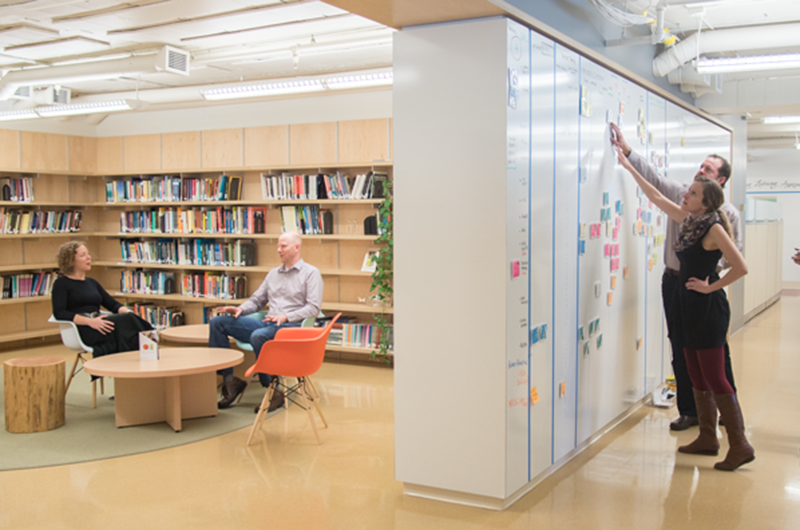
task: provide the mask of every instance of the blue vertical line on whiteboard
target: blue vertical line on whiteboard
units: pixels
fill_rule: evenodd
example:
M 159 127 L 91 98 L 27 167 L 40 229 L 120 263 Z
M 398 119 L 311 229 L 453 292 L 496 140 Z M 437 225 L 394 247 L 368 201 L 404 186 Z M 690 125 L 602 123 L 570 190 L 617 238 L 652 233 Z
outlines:
M 577 130 L 578 146 L 577 153 L 578 175 L 577 198 L 577 241 L 580 242 L 581 187 L 582 168 L 581 165 L 581 149 L 582 131 L 581 127 L 582 123 L 581 117 L 582 79 L 582 56 L 578 55 L 578 82 L 579 112 L 577 116 Z M 574 442 L 573 447 L 577 447 L 578 443 L 578 416 L 579 394 L 579 367 L 580 363 L 579 352 L 579 342 L 576 328 L 573 332 L 575 344 L 574 399 L 575 397 L 574 411 L 575 415 L 574 420 Z M 580 248 L 576 246 L 576 302 L 575 309 L 576 319 L 575 323 L 580 322 Z
M 527 249 L 528 265 L 528 296 L 527 300 L 528 308 L 528 390 L 527 394 L 528 406 L 528 449 L 527 453 L 528 469 L 528 482 L 532 481 L 531 480 L 531 417 L 533 404 L 531 401 L 531 382 L 532 378 L 531 365 L 531 300 L 532 268 L 532 220 L 532 138 L 533 102 L 532 91 L 533 83 L 532 60 L 532 30 L 528 29 L 529 53 L 529 67 L 528 71 L 529 103 L 528 146 L 529 144 L 528 161 L 528 245 Z
M 554 464 L 555 442 L 555 351 L 556 321 L 555 317 L 556 251 L 556 171 L 556 128 L 557 106 L 557 91 L 555 88 L 555 81 L 557 74 L 556 63 L 557 65 L 558 43 L 554 42 L 553 67 L 553 118 L 552 122 L 553 132 L 553 148 L 552 201 L 551 205 L 552 211 L 552 217 L 551 230 L 552 234 L 551 251 L 551 275 L 552 279 L 551 284 L 551 316 L 552 320 L 551 339 L 551 435 L 551 465 Z
M 644 316 L 643 353 L 644 357 L 643 388 L 643 396 L 647 394 L 647 374 L 648 352 L 648 312 L 649 290 L 649 278 L 650 272 L 647 257 L 647 241 L 645 244 L 645 264 L 644 301 Z M 650 107 L 650 94 L 646 91 L 646 118 L 648 126 L 651 125 L 649 113 Z M 645 161 L 648 161 L 648 152 L 650 148 L 649 141 L 646 141 L 645 148 Z

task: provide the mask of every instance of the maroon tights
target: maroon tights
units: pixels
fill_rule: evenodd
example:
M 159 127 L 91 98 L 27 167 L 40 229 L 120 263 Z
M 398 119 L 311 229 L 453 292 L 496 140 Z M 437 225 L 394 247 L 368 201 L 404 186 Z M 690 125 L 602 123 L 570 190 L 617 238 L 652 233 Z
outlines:
M 716 395 L 719 394 L 734 394 L 733 388 L 730 385 L 725 375 L 724 352 L 724 347 L 718 347 L 707 349 L 696 349 L 684 348 L 685 359 L 687 367 L 693 386 L 698 390 L 705 391 L 709 391 Z

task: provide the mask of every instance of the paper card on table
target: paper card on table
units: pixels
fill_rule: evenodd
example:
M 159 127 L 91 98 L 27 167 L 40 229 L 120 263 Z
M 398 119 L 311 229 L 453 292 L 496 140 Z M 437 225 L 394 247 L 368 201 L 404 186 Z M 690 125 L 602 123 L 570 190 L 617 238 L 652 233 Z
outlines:
M 537 387 L 535 386 L 534 385 L 531 389 L 530 394 L 530 402 L 532 405 L 538 403 L 540 399 L 538 393 Z
M 559 386 L 559 388 L 560 396 L 563 397 L 566 395 L 566 382 L 561 382 Z
M 149 360 L 158 360 L 160 359 L 158 344 L 159 340 L 158 337 L 158 333 L 155 329 L 151 331 L 141 332 L 139 334 L 139 344 L 140 360 L 144 361 Z

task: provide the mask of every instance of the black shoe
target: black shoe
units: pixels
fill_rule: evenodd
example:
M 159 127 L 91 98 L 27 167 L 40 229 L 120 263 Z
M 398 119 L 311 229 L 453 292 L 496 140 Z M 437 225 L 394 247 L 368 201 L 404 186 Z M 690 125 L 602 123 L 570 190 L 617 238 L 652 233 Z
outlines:
M 688 416 L 680 415 L 677 419 L 670 423 L 670 430 L 677 431 L 681 431 L 686 430 L 693 426 L 698 426 L 698 420 L 696 416 Z
M 223 399 L 218 402 L 218 409 L 224 409 L 230 407 L 233 402 L 237 399 L 247 386 L 246 382 L 236 377 L 234 377 L 231 381 L 223 385 L 222 390 Z
M 285 398 L 283 392 L 275 390 L 271 399 L 267 413 L 272 412 L 283 406 L 285 402 Z M 256 404 L 254 412 L 257 413 L 259 412 L 260 406 Z

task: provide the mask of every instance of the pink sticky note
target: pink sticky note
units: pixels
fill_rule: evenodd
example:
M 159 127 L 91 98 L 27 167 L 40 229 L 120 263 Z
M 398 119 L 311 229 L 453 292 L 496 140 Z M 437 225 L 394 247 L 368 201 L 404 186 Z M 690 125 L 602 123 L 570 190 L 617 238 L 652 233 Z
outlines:
M 520 262 L 518 261 L 513 261 L 512 264 L 512 278 L 516 278 L 520 276 Z

